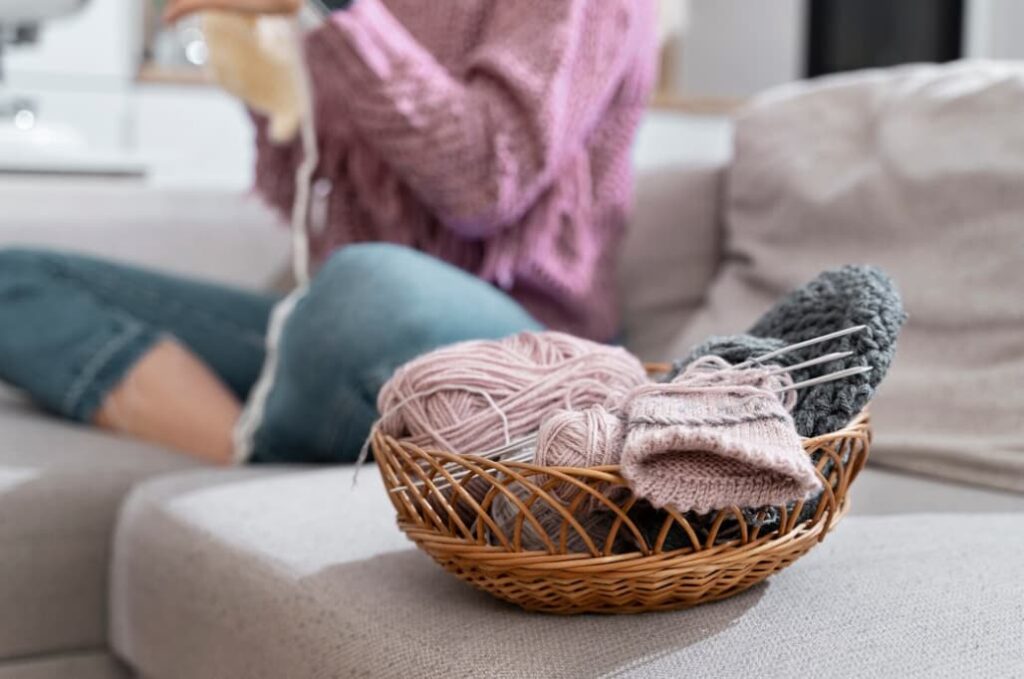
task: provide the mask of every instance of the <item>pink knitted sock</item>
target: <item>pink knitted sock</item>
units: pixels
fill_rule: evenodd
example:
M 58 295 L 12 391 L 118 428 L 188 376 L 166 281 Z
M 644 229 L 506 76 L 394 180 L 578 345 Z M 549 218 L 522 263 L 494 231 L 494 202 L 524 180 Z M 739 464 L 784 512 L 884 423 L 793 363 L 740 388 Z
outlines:
M 785 504 L 805 498 L 822 488 L 813 465 L 804 451 L 787 408 L 771 389 L 782 384 L 777 378 L 766 378 L 762 369 L 725 372 L 703 363 L 671 383 L 642 387 L 635 391 L 626 409 L 627 433 L 621 459 L 623 476 L 629 481 L 636 495 L 659 507 L 703 513 L 731 506 L 754 507 Z

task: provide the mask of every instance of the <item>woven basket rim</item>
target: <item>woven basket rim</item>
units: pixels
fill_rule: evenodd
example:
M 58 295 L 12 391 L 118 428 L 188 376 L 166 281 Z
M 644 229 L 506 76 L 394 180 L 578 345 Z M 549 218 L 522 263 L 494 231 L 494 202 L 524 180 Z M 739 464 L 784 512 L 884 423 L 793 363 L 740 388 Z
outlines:
M 558 478 L 570 474 L 594 479 L 606 483 L 626 485 L 626 480 L 621 474 L 621 465 L 604 465 L 591 467 L 545 466 L 529 462 L 498 462 L 473 454 L 458 454 L 434 448 L 422 448 L 398 438 L 377 431 L 373 438 L 373 450 L 390 447 L 409 448 L 421 455 L 440 459 L 445 462 L 458 462 L 470 468 L 477 466 L 484 468 L 505 467 L 526 476 L 542 474 Z M 870 418 L 869 409 L 865 408 L 849 423 L 842 429 L 814 437 L 804 437 L 801 441 L 804 450 L 810 454 L 834 441 L 854 437 L 870 436 Z M 477 542 L 462 536 L 447 534 L 432 528 L 426 530 L 455 541 L 479 546 Z M 494 546 L 500 552 L 520 555 L 533 553 L 554 556 L 551 552 L 540 550 L 513 551 Z M 402 531 L 424 530 L 419 524 L 398 518 Z M 395 486 L 381 468 L 386 488 L 390 491 Z M 581 553 L 561 556 L 600 558 L 618 555 L 605 555 L 601 557 Z M 684 550 L 686 554 L 711 552 L 721 544 L 700 551 Z M 740 513 L 743 508 L 734 506 L 717 511 Z M 831 515 L 839 512 L 829 512 L 826 530 L 830 530 L 834 520 Z M 845 494 L 836 501 L 844 506 L 835 509 L 845 509 L 846 499 Z M 649 556 L 641 551 L 627 553 Z M 830 489 L 826 484 L 824 492 L 828 493 Z M 657 554 L 673 553 L 679 549 Z M 565 476 L 565 480 L 574 480 L 570 476 Z M 852 484 L 852 477 L 846 485 Z
M 831 441 L 863 433 L 870 428 L 870 410 L 866 407 L 842 429 L 812 437 L 801 437 L 801 444 L 806 452 L 810 452 Z M 569 466 L 547 466 L 526 462 L 502 462 L 502 464 L 519 469 L 525 469 L 547 473 L 560 471 L 569 472 L 592 472 L 618 476 L 621 478 L 621 465 L 600 465 L 587 467 Z M 417 447 L 419 451 L 428 455 L 450 458 L 454 461 L 488 465 L 494 461 L 474 453 L 461 454 L 430 447 L 421 448 Z M 373 434 L 374 443 L 379 439 L 397 446 L 405 446 L 409 444 L 403 439 L 379 432 Z
M 765 531 L 748 521 L 739 507 L 726 508 L 691 524 L 693 517 L 666 510 L 662 526 L 646 533 L 627 551 L 616 551 L 615 536 L 636 538 L 639 524 L 631 512 L 637 501 L 634 495 L 620 501 L 605 493 L 605 483 L 628 486 L 618 464 L 589 467 L 546 467 L 527 462 L 492 461 L 478 455 L 462 455 L 422 447 L 376 431 L 372 440 L 374 454 L 401 530 L 443 568 L 475 587 L 528 610 L 555 613 L 629 613 L 677 609 L 719 600 L 743 591 L 793 563 L 824 538 L 849 510 L 848 490 L 867 461 L 872 435 L 867 407 L 841 430 L 801 440 L 805 452 L 815 456 L 815 468 L 825 487 L 813 506 L 801 502 L 775 508 L 778 518 Z M 573 521 L 579 500 L 561 505 L 562 531 L 556 541 L 549 535 L 544 549 L 525 549 L 521 538 L 536 503 L 559 502 L 550 483 L 569 480 L 616 508 L 616 526 L 604 543 L 582 534 Z M 503 527 L 499 544 L 487 537 L 494 524 L 489 512 L 495 497 L 509 494 L 510 484 L 527 482 L 531 500 L 517 503 L 516 528 Z M 435 506 L 434 499 L 445 494 L 436 485 L 447 480 L 440 470 L 452 461 L 471 474 Z M 490 487 L 480 499 L 472 499 L 466 490 L 473 475 L 487 477 Z M 571 551 L 566 540 L 572 530 L 588 544 L 586 551 Z M 688 536 L 682 547 L 667 544 L 670 527 Z M 460 510 L 468 510 L 469 525 L 457 516 Z

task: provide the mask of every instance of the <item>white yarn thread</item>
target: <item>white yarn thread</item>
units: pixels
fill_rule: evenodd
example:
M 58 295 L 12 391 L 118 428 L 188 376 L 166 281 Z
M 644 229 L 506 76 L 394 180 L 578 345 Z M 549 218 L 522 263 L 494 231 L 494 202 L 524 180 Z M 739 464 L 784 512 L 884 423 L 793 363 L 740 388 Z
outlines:
M 259 378 L 253 388 L 232 433 L 234 454 L 233 460 L 235 464 L 242 464 L 248 461 L 254 450 L 255 435 L 263 420 L 267 401 L 272 390 L 279 362 L 280 352 L 280 342 L 286 322 L 297 305 L 308 292 L 307 286 L 302 286 L 294 291 L 275 306 L 271 314 L 266 342 L 266 354 Z
M 551 331 L 539 333 L 525 332 L 499 340 L 475 340 L 450 345 L 424 355 L 398 368 L 379 393 L 378 410 L 387 415 L 378 421 L 379 429 L 393 436 L 404 437 L 422 447 L 440 446 L 456 454 L 490 449 L 537 430 L 546 415 L 556 410 L 615 402 L 632 389 L 648 382 L 642 363 L 626 351 Z
M 269 325 L 266 343 L 266 356 L 258 379 L 232 433 L 235 465 L 244 463 L 253 455 L 255 434 L 263 422 L 267 400 L 272 390 L 279 361 L 279 345 L 287 321 L 298 302 L 307 294 L 310 274 L 308 219 L 312 179 L 319 161 L 311 80 L 302 49 L 303 31 L 300 20 L 297 16 L 289 22 L 296 58 L 292 60 L 298 90 L 305 103 L 301 110 L 300 137 L 304 155 L 295 175 L 296 189 L 291 218 L 292 246 L 292 268 L 298 287 L 274 308 Z
M 300 135 L 303 152 L 303 159 L 296 171 L 296 189 L 291 218 L 292 242 L 292 263 L 294 276 L 299 285 L 306 285 L 310 279 L 310 265 L 309 212 L 313 179 L 319 159 L 315 113 L 311 78 L 308 65 L 302 53 L 302 30 L 299 20 L 295 19 L 292 23 L 296 48 L 299 52 L 298 58 L 293 61 L 296 65 L 296 80 L 300 94 L 305 100 L 300 123 Z

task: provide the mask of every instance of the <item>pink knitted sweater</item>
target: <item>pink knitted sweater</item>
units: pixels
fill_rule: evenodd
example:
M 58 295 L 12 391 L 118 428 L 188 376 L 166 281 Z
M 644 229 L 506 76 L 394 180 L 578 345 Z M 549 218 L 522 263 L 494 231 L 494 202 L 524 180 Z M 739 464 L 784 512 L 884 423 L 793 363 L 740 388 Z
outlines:
M 630 145 L 655 79 L 655 0 L 357 0 L 349 10 L 335 13 L 328 25 L 309 35 L 306 48 L 313 81 L 320 159 L 310 205 L 311 245 L 314 264 L 338 247 L 361 240 L 403 243 L 437 256 L 507 290 L 539 320 L 550 327 L 605 341 L 618 331 L 613 267 L 632 198 Z M 294 172 L 301 159 L 300 144 L 274 145 L 258 125 L 257 189 L 275 206 L 287 214 L 294 196 Z

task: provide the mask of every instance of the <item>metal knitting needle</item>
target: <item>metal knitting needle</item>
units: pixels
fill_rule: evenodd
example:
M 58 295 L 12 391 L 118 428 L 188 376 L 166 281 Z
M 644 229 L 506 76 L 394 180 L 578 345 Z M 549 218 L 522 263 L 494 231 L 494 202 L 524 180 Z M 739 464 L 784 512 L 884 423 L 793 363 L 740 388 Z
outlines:
M 532 448 L 521 453 L 504 458 L 499 461 L 504 462 L 529 462 L 533 460 L 535 456 L 535 452 Z M 467 469 L 463 469 L 463 470 L 453 473 L 452 477 L 456 482 L 471 474 L 471 470 Z M 484 472 L 488 474 L 493 470 L 484 469 Z
M 536 443 L 538 436 L 535 434 L 512 441 L 506 445 L 473 455 L 473 456 L 495 461 L 527 461 L 533 457 L 533 450 L 506 458 L 502 456 L 508 453 L 522 450 Z M 469 474 L 469 470 L 451 472 L 450 470 L 459 468 L 459 463 L 450 462 L 445 464 L 443 468 L 453 474 L 454 480 L 459 480 Z M 393 488 L 390 492 L 407 490 L 407 485 Z M 445 480 L 438 488 L 447 488 L 450 484 Z M 423 483 L 421 480 L 416 483 Z
M 853 376 L 868 373 L 874 369 L 870 366 L 862 366 L 844 370 L 810 379 L 777 389 L 773 390 L 774 393 L 782 393 L 829 382 L 835 381 Z
M 837 338 L 858 333 L 868 328 L 868 325 L 860 325 L 848 328 L 777 349 L 739 364 L 734 365 L 728 370 L 734 370 L 746 368 L 758 364 L 775 357 Z
M 838 380 L 870 372 L 874 369 L 870 366 L 860 366 L 817 377 L 774 390 L 773 393 L 783 393 Z M 531 462 L 534 457 L 534 451 L 529 449 L 506 458 L 499 457 L 502 452 L 509 452 L 516 449 L 510 444 L 491 452 L 487 459 L 499 459 L 503 462 Z M 470 469 L 463 469 L 459 471 L 451 472 L 452 481 L 444 480 L 435 486 L 439 490 L 444 490 L 451 486 L 451 483 L 460 481 L 473 473 Z M 399 486 L 388 492 L 402 492 L 408 490 L 408 486 Z M 528 443 L 536 439 L 535 435 L 521 440 Z M 444 467 L 448 468 L 458 463 L 450 463 Z M 494 470 L 486 470 L 483 472 L 489 475 Z
M 742 363 L 731 366 L 725 370 L 740 369 L 795 350 L 840 337 L 856 333 L 866 329 L 867 325 L 860 325 L 784 347 L 754 358 Z M 535 434 L 511 441 L 502 446 L 478 453 L 477 455 L 486 459 L 496 459 L 505 453 L 515 451 L 536 442 L 537 436 Z M 849 357 L 855 353 L 852 351 L 833 353 L 787 367 L 781 367 L 768 373 L 768 375 L 780 374 Z
M 780 375 L 833 362 L 842 358 L 847 358 L 853 355 L 854 351 L 838 351 L 823 355 L 792 366 L 784 366 L 771 371 L 765 375 L 771 376 Z M 501 447 L 473 454 L 487 460 L 495 460 L 507 453 L 512 453 L 537 442 L 537 433 L 510 441 Z M 751 360 L 761 360 L 764 356 L 760 356 Z M 842 331 L 848 334 L 850 331 Z M 865 329 L 866 326 L 859 326 Z
M 861 374 L 866 374 L 873 369 L 869 366 L 862 366 L 831 373 L 773 390 L 773 393 L 783 393 L 830 382 Z M 480 455 L 486 459 L 499 460 L 506 462 L 530 462 L 534 456 L 534 451 L 530 449 L 507 458 L 500 457 L 505 453 L 516 450 L 535 442 L 536 436 L 534 435 L 492 450 Z M 471 470 L 463 469 L 451 473 L 452 479 L 456 482 L 471 474 Z M 445 490 L 452 484 L 446 479 L 435 486 L 439 490 Z M 402 492 L 408 490 L 408 486 L 399 486 L 388 492 Z M 446 470 L 457 467 L 459 463 L 449 463 L 444 466 Z M 484 470 L 489 474 L 491 470 Z M 424 483 L 420 481 L 416 485 Z
M 854 351 L 846 351 L 844 352 L 837 352 L 829 354 L 789 366 L 783 366 L 765 373 L 767 377 L 790 372 L 842 359 L 854 355 Z
M 503 446 L 474 454 L 480 457 L 491 459 L 498 457 L 502 454 L 515 451 L 536 442 L 538 436 L 534 434 L 510 442 Z
M 439 490 L 444 490 L 450 487 L 453 482 L 457 483 L 473 473 L 471 469 L 462 469 L 461 471 L 451 472 L 451 482 L 446 479 L 434 486 Z M 524 452 L 501 459 L 502 462 L 529 462 L 533 460 L 535 452 L 531 449 Z M 391 493 L 400 492 L 409 490 L 409 486 L 399 486 L 390 490 Z M 488 469 L 483 472 L 489 475 L 493 470 Z M 417 486 L 425 482 L 422 481 L 416 481 Z
M 751 367 L 772 358 L 803 348 L 841 337 L 858 333 L 868 328 L 866 325 L 859 325 L 807 340 L 772 351 L 726 369 L 726 371 Z M 845 370 L 821 376 L 778 389 L 773 393 L 782 393 L 837 380 L 871 371 L 871 367 L 865 366 Z M 518 450 L 536 443 L 537 435 L 532 435 L 511 442 L 503 446 L 479 453 L 478 456 L 490 460 L 500 460 L 504 454 Z M 853 351 L 831 353 L 791 366 L 778 368 L 767 374 L 775 375 L 830 362 L 851 356 Z M 503 461 L 528 461 L 534 454 L 530 451 L 509 458 Z M 463 470 L 452 475 L 456 481 L 470 474 L 469 470 Z M 399 486 L 389 492 L 397 492 L 408 490 L 407 486 Z M 446 463 L 445 469 L 457 468 L 459 463 Z M 449 487 L 450 483 L 446 482 L 436 487 L 440 490 Z
M 860 325 L 815 338 L 779 349 L 751 359 L 744 363 L 734 365 L 725 370 L 733 370 L 749 366 L 794 350 L 847 335 L 854 334 L 868 327 L 864 325 Z M 535 434 L 511 441 L 500 447 L 490 449 L 476 454 L 487 459 L 496 459 L 505 453 L 515 451 L 536 442 L 537 436 Z M 768 373 L 768 375 L 775 375 L 821 364 L 848 357 L 853 355 L 854 351 L 846 351 L 829 354 L 787 367 L 781 367 Z

